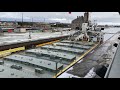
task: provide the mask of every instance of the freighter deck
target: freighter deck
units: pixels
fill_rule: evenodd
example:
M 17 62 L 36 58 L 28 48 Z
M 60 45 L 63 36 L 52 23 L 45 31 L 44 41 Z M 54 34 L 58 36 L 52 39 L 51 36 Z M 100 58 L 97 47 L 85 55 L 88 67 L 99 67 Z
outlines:
M 51 78 L 55 75 L 61 70 L 68 66 L 70 63 L 74 62 L 74 60 L 78 59 L 79 55 L 80 56 L 88 50 L 93 46 L 95 45 L 89 46 L 88 47 L 89 43 L 85 45 L 84 46 L 76 43 L 76 44 L 73 46 L 78 45 L 76 46 L 80 48 L 72 47 L 68 47 L 64 46 L 64 42 L 60 44 L 63 44 L 62 46 L 58 45 L 59 43 L 54 43 L 50 45 L 47 45 L 39 47 L 32 49 L 26 50 L 19 53 L 10 55 L 5 57 L 4 59 L 3 57 L 4 62 L 4 66 L 5 65 L 11 69 L 10 67 L 15 64 L 15 65 L 19 65 L 24 69 L 20 70 L 16 70 L 20 72 L 31 73 L 32 75 L 32 77 L 45 78 Z M 41 68 L 43 71 L 43 73 L 39 73 L 35 72 L 35 68 Z M 68 43 L 67 43 L 68 46 L 72 45 Z M 81 44 L 83 43 L 81 42 L 80 42 Z M 84 47 L 86 48 L 83 48 Z

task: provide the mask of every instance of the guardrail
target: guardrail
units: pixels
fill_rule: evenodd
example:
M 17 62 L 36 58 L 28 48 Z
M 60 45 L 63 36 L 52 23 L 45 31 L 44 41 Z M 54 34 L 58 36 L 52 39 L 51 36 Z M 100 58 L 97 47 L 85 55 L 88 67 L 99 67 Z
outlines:
M 119 47 L 120 49 L 120 42 L 119 44 L 116 51 L 114 56 L 111 61 L 106 73 L 104 77 L 104 78 L 108 78 L 110 71 L 112 67 L 112 65 L 114 61 L 116 54 L 118 50 Z

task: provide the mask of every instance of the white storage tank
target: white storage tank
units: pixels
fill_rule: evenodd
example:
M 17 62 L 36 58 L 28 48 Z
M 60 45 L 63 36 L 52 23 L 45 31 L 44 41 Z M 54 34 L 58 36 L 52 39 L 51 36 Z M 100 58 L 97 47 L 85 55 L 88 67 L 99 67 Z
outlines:
M 20 28 L 20 32 L 26 32 L 26 28 Z

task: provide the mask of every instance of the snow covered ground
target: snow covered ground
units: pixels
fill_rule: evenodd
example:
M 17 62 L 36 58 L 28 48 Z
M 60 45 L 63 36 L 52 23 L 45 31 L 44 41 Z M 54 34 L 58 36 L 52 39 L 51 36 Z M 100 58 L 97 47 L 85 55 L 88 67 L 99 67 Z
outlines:
M 42 39 L 46 38 L 55 37 L 61 36 L 68 35 L 75 33 L 75 31 L 63 31 L 62 35 L 61 32 L 44 32 L 34 33 L 30 33 L 31 37 L 31 39 L 29 39 L 29 32 L 25 33 L 4 33 L 4 36 L 0 36 L 0 45 L 8 44 L 9 43 L 20 42 L 29 40 Z

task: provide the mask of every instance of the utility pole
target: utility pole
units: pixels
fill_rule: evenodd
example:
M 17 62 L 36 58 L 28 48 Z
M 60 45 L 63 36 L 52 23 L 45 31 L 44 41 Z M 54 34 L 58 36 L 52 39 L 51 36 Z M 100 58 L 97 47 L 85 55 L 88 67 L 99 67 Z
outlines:
M 23 12 L 22 14 L 22 28 L 23 26 Z
M 31 34 L 29 30 L 29 39 L 31 39 Z
M 32 19 L 32 28 L 33 26 L 33 17 Z
M 17 21 L 15 19 L 15 25 L 14 27 L 16 30 L 17 26 Z
M 44 17 L 44 21 L 45 23 L 45 19 Z
M 32 24 L 33 22 L 33 17 L 32 19 Z

